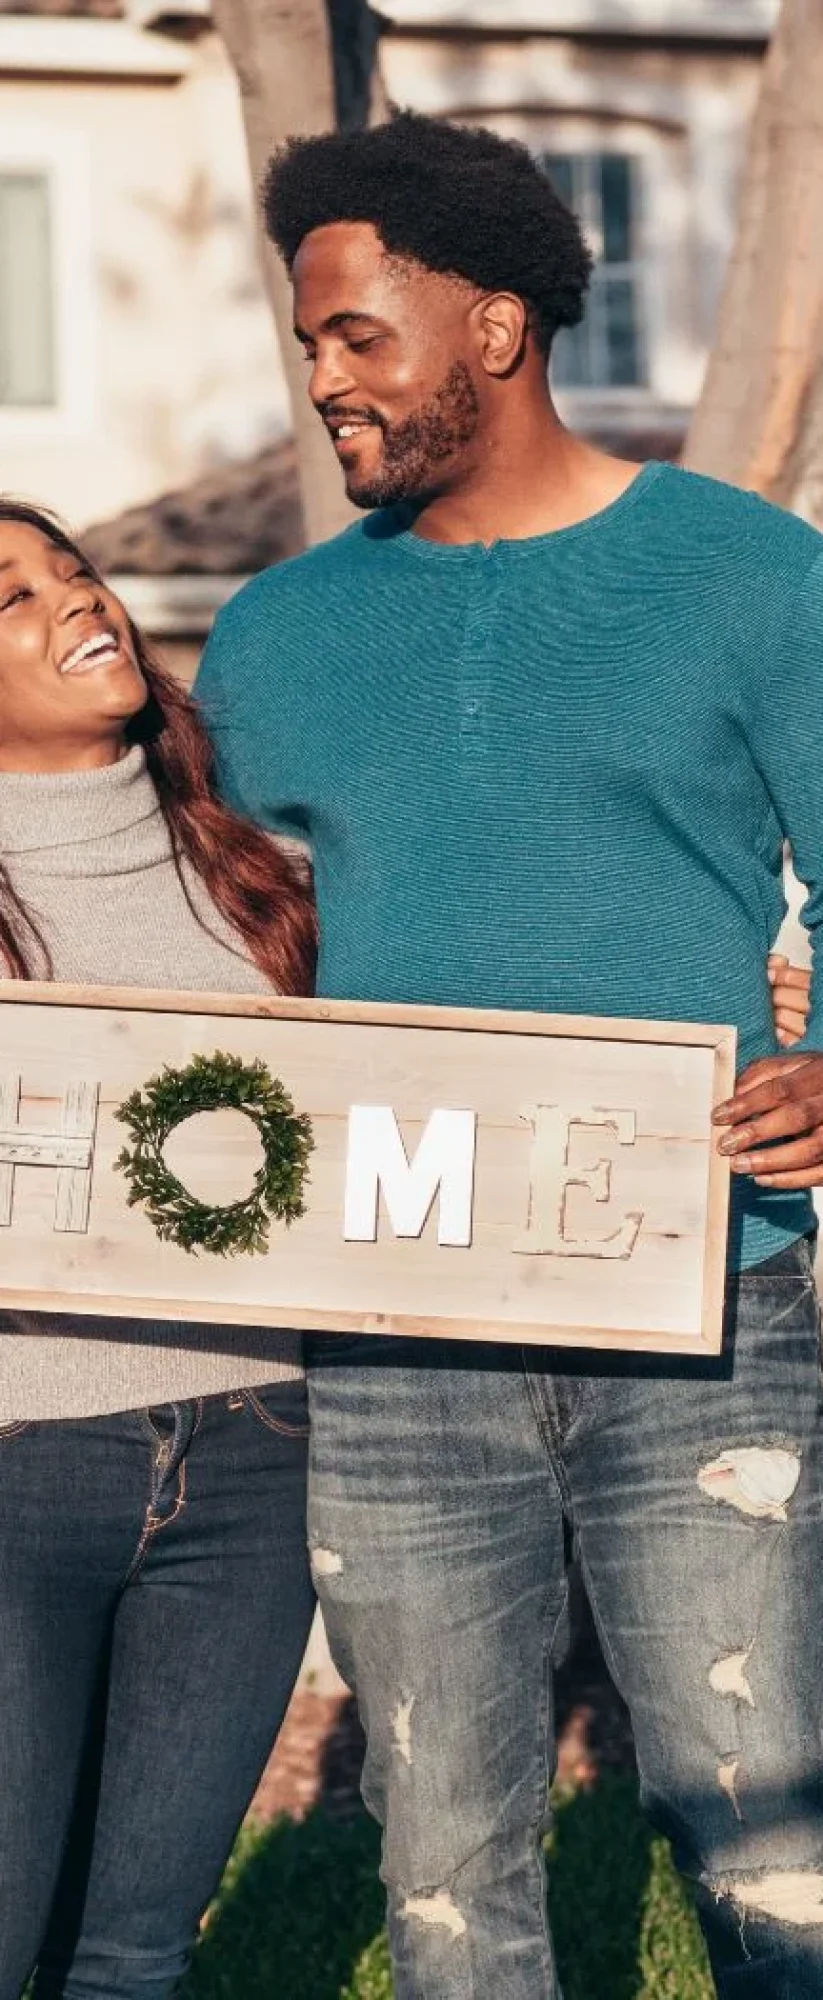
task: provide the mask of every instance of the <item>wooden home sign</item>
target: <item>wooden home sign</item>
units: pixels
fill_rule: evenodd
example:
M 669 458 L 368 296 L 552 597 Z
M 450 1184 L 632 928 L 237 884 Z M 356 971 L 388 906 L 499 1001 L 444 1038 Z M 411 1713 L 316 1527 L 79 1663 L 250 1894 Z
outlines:
M 733 1089 L 735 1045 L 731 1029 L 503 1013 L 7 984 L 0 1014 L 0 1307 L 64 1311 L 689 1353 L 716 1353 L 720 1347 L 729 1175 L 711 1137 L 710 1110 Z

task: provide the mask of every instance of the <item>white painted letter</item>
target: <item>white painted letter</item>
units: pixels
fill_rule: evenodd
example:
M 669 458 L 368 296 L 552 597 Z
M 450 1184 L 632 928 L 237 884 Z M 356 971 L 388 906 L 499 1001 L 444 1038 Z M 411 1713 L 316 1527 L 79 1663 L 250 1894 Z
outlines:
M 570 1132 L 573 1125 L 604 1125 L 613 1129 L 621 1145 L 632 1146 L 636 1140 L 636 1114 L 631 1111 L 612 1111 L 594 1107 L 574 1113 L 558 1106 L 534 1105 L 520 1113 L 534 1131 L 531 1163 L 529 1220 L 525 1232 L 511 1245 L 515 1253 L 614 1259 L 630 1258 L 643 1220 L 642 1212 L 629 1213 L 611 1235 L 572 1237 L 566 1234 L 566 1207 L 568 1190 L 572 1185 L 588 1188 L 597 1203 L 608 1203 L 611 1191 L 611 1163 L 603 1158 L 591 1167 L 571 1167 L 568 1158 Z
M 65 1088 L 61 1106 L 59 1132 L 22 1127 L 19 1123 L 21 1084 L 19 1073 L 0 1076 L 0 1227 L 12 1226 L 15 1173 L 18 1166 L 37 1165 L 56 1169 L 54 1229 L 61 1232 L 87 1233 L 98 1110 L 99 1086 L 96 1082 L 73 1081 Z
M 419 1237 L 439 1189 L 440 1193 L 438 1243 L 463 1248 L 471 1244 L 476 1128 L 476 1114 L 472 1111 L 437 1109 L 431 1114 L 413 1159 L 410 1163 L 393 1109 L 386 1106 L 352 1106 L 350 1110 L 346 1172 L 344 1239 L 351 1241 L 376 1241 L 380 1186 L 391 1225 L 397 1237 Z

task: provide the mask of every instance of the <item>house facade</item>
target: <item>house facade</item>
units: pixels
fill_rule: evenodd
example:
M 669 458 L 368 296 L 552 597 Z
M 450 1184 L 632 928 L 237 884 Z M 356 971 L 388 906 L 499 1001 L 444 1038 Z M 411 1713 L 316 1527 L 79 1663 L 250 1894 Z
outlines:
M 152 631 L 194 645 L 239 575 L 294 546 L 296 514 L 285 386 L 256 256 L 252 197 L 236 86 L 202 0 L 0 0 L 0 486 L 46 501 L 80 525 L 95 523 L 99 554 L 137 580 L 127 588 Z M 701 379 L 734 224 L 737 181 L 764 48 L 776 14 L 776 0 L 381 0 L 383 68 L 394 102 L 492 127 L 530 145 L 581 216 L 599 263 L 586 324 L 558 343 L 554 383 L 563 412 L 576 426 L 637 456 L 677 454 Z M 268 544 L 259 485 L 281 468 Z M 257 495 L 244 541 L 244 499 L 251 487 Z
M 47 502 L 77 525 L 112 515 L 257 452 L 288 432 L 288 406 L 271 319 L 260 283 L 242 125 L 234 79 L 207 18 L 170 33 L 127 17 L 115 0 L 66 0 L 84 11 L 12 11 L 0 0 L 0 487 Z M 208 594 L 197 614 L 200 624 L 208 612 Z

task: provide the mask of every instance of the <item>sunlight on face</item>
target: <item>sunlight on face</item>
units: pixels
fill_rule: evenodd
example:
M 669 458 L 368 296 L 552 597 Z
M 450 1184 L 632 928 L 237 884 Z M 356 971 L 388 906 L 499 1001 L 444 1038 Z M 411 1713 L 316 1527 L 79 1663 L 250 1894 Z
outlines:
M 117 598 L 95 575 L 79 553 L 58 547 L 46 533 L 30 524 L 0 519 L 0 769 L 42 771 L 87 767 L 114 761 L 122 751 L 126 722 L 144 707 L 148 690 L 136 658 L 127 612 Z
M 333 224 L 314 231 L 299 249 L 293 272 L 296 330 L 312 368 L 309 393 L 329 431 L 342 466 L 349 498 L 365 508 L 424 498 L 441 489 L 475 440 L 481 421 L 481 404 L 469 314 L 478 294 L 465 281 L 429 272 L 410 262 L 390 257 L 370 224 Z

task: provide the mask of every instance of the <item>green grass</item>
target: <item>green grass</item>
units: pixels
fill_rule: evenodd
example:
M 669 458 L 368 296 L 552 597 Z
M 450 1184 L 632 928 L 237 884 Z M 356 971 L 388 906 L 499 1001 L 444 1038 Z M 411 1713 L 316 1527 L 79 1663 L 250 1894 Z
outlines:
M 246 1829 L 234 1855 L 184 1989 L 184 2000 L 391 2000 L 392 1990 L 383 1920 L 383 1895 L 377 1876 L 379 1834 L 364 1816 L 340 1825 L 316 1813 L 299 1827 L 283 1820 L 268 1828 Z M 696 1919 L 673 1867 L 666 1842 L 652 1834 L 638 1811 L 634 1782 L 628 1777 L 608 1773 L 593 1790 L 558 1798 L 556 1827 L 549 1844 L 551 1917 L 565 2000 L 715 2000 Z

